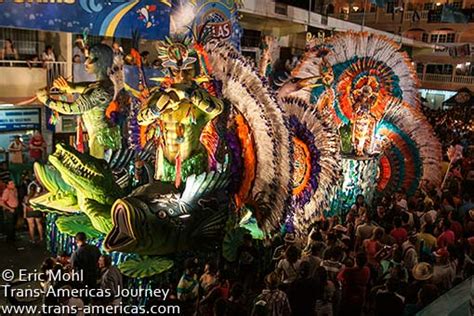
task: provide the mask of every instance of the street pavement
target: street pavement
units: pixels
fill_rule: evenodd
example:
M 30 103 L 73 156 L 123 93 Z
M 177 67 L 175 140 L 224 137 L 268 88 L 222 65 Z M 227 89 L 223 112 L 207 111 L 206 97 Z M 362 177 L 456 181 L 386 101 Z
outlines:
M 0 272 L 2 272 L 6 269 L 10 269 L 17 273 L 19 269 L 25 269 L 29 272 L 33 272 L 35 269 L 39 270 L 44 259 L 50 256 L 46 248 L 44 240 L 41 244 L 30 244 L 27 232 L 23 231 L 21 232 L 17 232 L 15 242 L 6 242 L 6 238 L 4 235 L 0 235 Z M 7 303 L 5 296 L 4 287 L 1 286 L 6 284 L 5 280 L 0 276 L 0 305 L 4 305 Z M 26 287 L 39 287 L 39 282 L 30 282 L 24 285 Z

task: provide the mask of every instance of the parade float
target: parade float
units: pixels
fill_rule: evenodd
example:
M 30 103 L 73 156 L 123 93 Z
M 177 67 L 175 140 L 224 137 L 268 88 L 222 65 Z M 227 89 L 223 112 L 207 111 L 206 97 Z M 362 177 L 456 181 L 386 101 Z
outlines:
M 325 40 L 320 37 L 309 38 L 307 50 L 297 67 L 293 70 L 290 78 L 281 88 L 284 94 L 301 98 L 312 104 L 315 110 L 323 116 L 331 118 L 331 124 L 338 134 L 343 174 L 341 183 L 331 206 L 327 211 L 341 215 L 348 210 L 358 194 L 363 194 L 367 202 L 373 201 L 374 197 L 399 191 L 412 195 L 418 189 L 427 189 L 439 186 L 442 177 L 439 167 L 442 156 L 441 146 L 435 135 L 433 130 L 421 111 L 416 74 L 411 62 L 406 53 L 400 50 L 400 45 L 383 36 L 365 33 L 344 33 Z
M 47 193 L 31 202 L 36 208 L 48 213 L 48 242 L 50 251 L 71 253 L 74 246 L 73 238 L 77 232 L 85 232 L 93 242 L 111 255 L 124 274 L 134 278 L 136 286 L 145 286 L 143 282 L 170 269 L 185 256 L 203 253 L 223 254 L 225 259 L 232 261 L 242 232 L 249 228 L 254 237 L 265 238 L 283 230 L 305 239 L 314 223 L 330 215 L 341 215 L 361 192 L 369 201 L 376 195 L 403 189 L 407 194 L 442 182 L 440 173 L 441 147 L 420 109 L 415 73 L 409 59 L 394 42 L 382 36 L 363 33 L 342 33 L 329 38 L 311 38 L 304 56 L 278 91 L 273 91 L 266 78 L 271 67 L 261 64 L 259 69 L 240 54 L 237 46 L 228 42 L 235 34 L 226 31 L 231 23 L 213 9 L 211 14 L 201 14 L 187 31 L 156 42 L 156 48 L 164 70 L 154 74 L 143 67 L 137 45 L 125 59 L 123 88 L 112 69 L 116 69 L 110 48 L 101 44 L 90 48 L 86 63 L 88 71 L 97 75 L 97 82 L 75 85 L 58 77 L 52 90 L 39 90 L 37 97 L 45 106 L 67 115 L 81 115 L 89 136 L 88 146 L 58 144 L 45 165 L 35 164 L 35 174 Z M 142 28 L 153 28 L 159 19 L 153 17 L 157 7 L 136 10 Z M 183 30 L 184 20 L 175 18 L 174 30 Z M 177 13 L 183 19 L 190 10 L 182 6 Z M 270 63 L 271 55 L 263 53 L 262 63 Z M 264 48 L 272 47 L 272 41 L 266 38 Z M 74 98 L 69 95 L 73 91 L 80 94 Z

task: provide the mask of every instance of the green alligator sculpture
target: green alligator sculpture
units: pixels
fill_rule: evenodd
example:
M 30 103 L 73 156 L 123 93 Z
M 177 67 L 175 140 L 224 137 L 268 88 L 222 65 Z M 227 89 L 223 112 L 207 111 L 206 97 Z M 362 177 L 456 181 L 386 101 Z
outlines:
M 49 192 L 44 196 L 32 200 L 33 206 L 39 209 L 65 213 L 79 210 L 87 215 L 95 229 L 107 235 L 104 244 L 105 250 L 150 255 L 163 255 L 209 245 L 221 235 L 229 214 L 229 194 L 225 191 L 229 183 L 229 172 L 212 172 L 189 176 L 186 180 L 185 190 L 181 192 L 170 183 L 157 182 L 141 186 L 128 196 L 115 182 L 111 169 L 106 161 L 81 153 L 66 145 L 58 144 L 55 151 L 49 158 L 50 165 L 35 164 L 36 176 Z
M 32 200 L 31 203 L 38 209 L 42 211 L 57 213 L 62 214 L 75 213 L 79 209 L 75 189 L 69 185 L 63 180 L 59 171 L 49 164 L 45 165 L 38 163 L 34 163 L 34 170 L 36 177 L 47 191 L 47 193 Z
M 108 233 L 112 227 L 112 222 L 110 213 L 110 209 L 115 200 L 125 195 L 123 191 L 117 184 L 114 179 L 112 172 L 105 160 L 95 158 L 89 155 L 80 153 L 71 147 L 62 144 L 58 144 L 54 153 L 49 156 L 48 160 L 52 166 L 42 166 L 36 162 L 35 166 L 35 170 L 37 178 L 49 192 L 49 196 L 45 198 L 42 196 L 31 201 L 32 205 L 40 209 L 52 209 L 59 212 L 81 211 L 89 217 L 94 228 L 103 233 Z

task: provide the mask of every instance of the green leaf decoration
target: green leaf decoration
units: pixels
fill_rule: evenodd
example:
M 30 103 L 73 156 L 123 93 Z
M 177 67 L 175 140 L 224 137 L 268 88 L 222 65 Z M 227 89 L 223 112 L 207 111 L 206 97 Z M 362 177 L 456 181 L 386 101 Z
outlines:
M 250 220 L 245 223 L 241 223 L 239 226 L 248 230 L 252 236 L 253 239 L 262 240 L 265 238 L 265 234 L 258 226 L 257 222 L 254 220 Z
M 102 233 L 98 231 L 93 227 L 91 222 L 87 216 L 83 214 L 76 214 L 78 215 L 64 216 L 59 217 L 56 221 L 56 224 L 60 232 L 71 236 L 75 236 L 79 232 L 84 232 L 88 238 L 92 239 L 97 238 L 102 236 Z
M 237 251 L 239 247 L 243 244 L 243 236 L 250 231 L 242 227 L 238 227 L 233 229 L 226 233 L 223 241 L 223 245 L 222 249 L 224 258 L 230 262 L 234 262 L 237 258 Z
M 130 259 L 118 265 L 118 267 L 123 274 L 129 277 L 136 278 L 144 278 L 154 276 L 164 272 L 168 270 L 173 267 L 174 263 L 173 261 L 162 257 L 149 257 L 146 256 Z
M 265 238 L 265 233 L 259 228 L 256 220 L 252 213 L 251 209 L 246 208 L 248 209 L 247 210 L 242 217 L 240 221 L 238 226 L 242 227 L 248 230 L 252 236 L 253 239 L 262 240 Z

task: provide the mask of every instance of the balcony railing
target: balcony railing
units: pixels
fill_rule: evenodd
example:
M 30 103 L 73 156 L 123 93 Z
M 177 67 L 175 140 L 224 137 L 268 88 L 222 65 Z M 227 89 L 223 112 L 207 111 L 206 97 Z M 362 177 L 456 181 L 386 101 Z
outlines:
M 365 22 L 375 22 L 377 18 L 377 16 L 376 12 L 368 12 L 366 13 L 365 14 Z M 352 21 L 362 21 L 364 18 L 364 13 L 350 13 L 349 18 Z
M 399 24 L 401 17 L 399 12 L 393 13 L 388 13 L 384 11 L 379 10 L 378 12 L 367 12 L 365 15 L 365 21 L 370 23 L 371 22 L 385 23 L 386 22 L 395 22 Z M 415 11 L 408 11 L 403 14 L 403 21 L 427 21 L 428 19 L 429 11 L 417 11 L 417 15 L 415 15 Z M 364 13 L 358 12 L 352 12 L 350 13 L 344 13 L 334 14 L 334 16 L 340 19 L 355 22 L 362 22 Z
M 428 81 L 445 82 L 447 83 L 452 82 L 452 78 L 453 76 L 449 74 L 438 74 L 426 73 L 423 79 L 421 80 Z
M 425 72 L 424 77 L 422 72 L 417 72 L 417 74 L 420 80 L 425 82 L 444 83 L 449 84 L 470 85 L 474 85 L 474 76 L 468 76 L 448 74 L 438 74 L 426 73 Z
M 453 81 L 456 83 L 460 83 L 470 85 L 474 85 L 474 76 L 454 76 Z
M 12 60 L 0 60 L 0 67 L 10 67 L 27 68 L 32 69 L 42 68 L 46 70 L 47 77 L 46 78 L 48 85 L 56 78 L 60 76 L 66 77 L 67 71 L 67 62 L 50 62 L 34 61 Z
M 39 89 L 47 86 L 51 86 L 54 79 L 60 76 L 67 76 L 67 62 L 50 62 L 46 63 L 29 61 L 9 60 L 0 60 L 0 67 L 2 74 L 0 77 L 0 96 L 3 98 L 19 98 L 31 96 Z
M 404 21 L 413 21 L 415 13 L 415 11 L 406 11 L 404 15 Z M 416 11 L 418 12 L 418 16 L 421 21 L 426 21 L 428 18 L 429 11 Z

